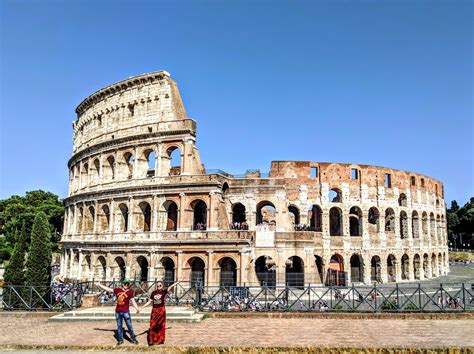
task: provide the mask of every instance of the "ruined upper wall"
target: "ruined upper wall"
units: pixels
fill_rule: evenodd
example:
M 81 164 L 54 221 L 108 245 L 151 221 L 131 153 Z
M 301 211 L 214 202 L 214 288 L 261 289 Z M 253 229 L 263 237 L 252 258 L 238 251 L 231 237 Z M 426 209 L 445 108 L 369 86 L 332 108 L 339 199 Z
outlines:
M 108 86 L 94 93 L 88 97 L 76 108 L 77 118 L 73 123 L 73 152 L 76 153 L 86 148 L 102 142 L 110 141 L 128 136 L 155 132 L 187 129 L 191 126 L 184 121 L 188 119 L 176 83 L 165 70 L 132 77 Z
M 298 184 L 328 183 L 330 189 L 333 187 L 338 188 L 343 183 L 348 184 L 350 187 L 363 185 L 376 188 L 380 187 L 395 188 L 402 190 L 410 189 L 423 191 L 444 198 L 443 184 L 439 181 L 430 177 L 421 174 L 384 167 L 377 166 L 342 163 L 313 162 L 307 161 L 272 161 L 271 165 L 270 176 L 272 178 L 296 179 Z

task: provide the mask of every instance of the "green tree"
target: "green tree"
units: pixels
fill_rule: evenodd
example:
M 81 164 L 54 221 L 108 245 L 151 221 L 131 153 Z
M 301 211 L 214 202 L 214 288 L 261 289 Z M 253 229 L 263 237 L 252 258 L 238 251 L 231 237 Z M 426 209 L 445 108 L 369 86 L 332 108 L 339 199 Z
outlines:
M 25 224 L 28 245 L 30 241 L 29 236 L 31 233 L 35 216 L 38 211 L 43 211 L 46 215 L 48 219 L 52 233 L 51 241 L 53 251 L 57 250 L 59 241 L 62 233 L 64 209 L 63 202 L 53 193 L 38 190 L 27 192 L 25 196 L 13 196 L 7 199 L 0 200 L 0 235 L 5 235 L 0 240 L 0 256 L 4 259 L 8 259 L 15 245 L 16 239 L 15 234 L 16 230 L 21 230 L 23 224 Z
M 5 283 L 11 285 L 20 285 L 24 284 L 25 280 L 25 257 L 27 249 L 26 236 L 26 229 L 24 223 L 22 227 L 21 233 L 17 234 L 18 239 L 14 248 L 12 256 L 5 270 L 4 277 Z
M 31 285 L 48 285 L 50 280 L 51 268 L 52 254 L 50 246 L 51 232 L 47 216 L 43 211 L 39 211 L 35 217 L 32 229 L 29 253 L 26 265 L 26 282 Z

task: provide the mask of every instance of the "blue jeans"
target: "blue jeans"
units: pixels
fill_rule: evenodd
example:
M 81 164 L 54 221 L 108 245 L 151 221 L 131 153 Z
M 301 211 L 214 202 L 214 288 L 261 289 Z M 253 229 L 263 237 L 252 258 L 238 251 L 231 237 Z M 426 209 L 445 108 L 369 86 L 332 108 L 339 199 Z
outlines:
M 115 312 L 115 316 L 117 324 L 117 331 L 118 341 L 123 341 L 123 327 L 122 329 L 123 320 L 125 320 L 126 325 L 132 341 L 136 341 L 136 338 L 133 329 L 132 325 L 131 320 L 130 312 Z

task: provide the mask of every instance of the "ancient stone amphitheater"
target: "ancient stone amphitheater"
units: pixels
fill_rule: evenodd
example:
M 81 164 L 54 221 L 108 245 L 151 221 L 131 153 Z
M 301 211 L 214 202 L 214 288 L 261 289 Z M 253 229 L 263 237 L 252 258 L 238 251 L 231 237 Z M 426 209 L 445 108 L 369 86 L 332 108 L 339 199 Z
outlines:
M 196 121 L 187 116 L 176 84 L 167 72 L 160 71 L 141 75 L 113 84 L 90 95 L 76 108 L 77 118 L 73 123 L 73 153 L 69 163 L 69 193 L 66 204 L 61 271 L 63 276 L 78 280 L 119 279 L 125 276 L 143 281 L 164 278 L 166 282 L 185 278 L 189 285 L 200 282 L 206 285 L 281 284 L 298 287 L 304 283 L 347 285 L 355 283 L 380 283 L 421 280 L 446 274 L 448 270 L 445 205 L 442 182 L 420 174 L 383 167 L 356 164 L 298 161 L 272 161 L 268 176 L 253 169 L 242 175 L 206 170 L 196 147 Z

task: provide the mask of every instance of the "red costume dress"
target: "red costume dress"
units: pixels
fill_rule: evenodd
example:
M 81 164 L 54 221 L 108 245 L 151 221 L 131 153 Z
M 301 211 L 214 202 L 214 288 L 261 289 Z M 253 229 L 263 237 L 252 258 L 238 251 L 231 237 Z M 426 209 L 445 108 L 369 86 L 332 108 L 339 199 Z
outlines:
M 150 326 L 148 336 L 148 344 L 150 345 L 163 344 L 165 340 L 166 320 L 165 298 L 168 290 L 156 290 L 151 293 L 150 297 L 152 301 L 153 306 L 150 318 Z

